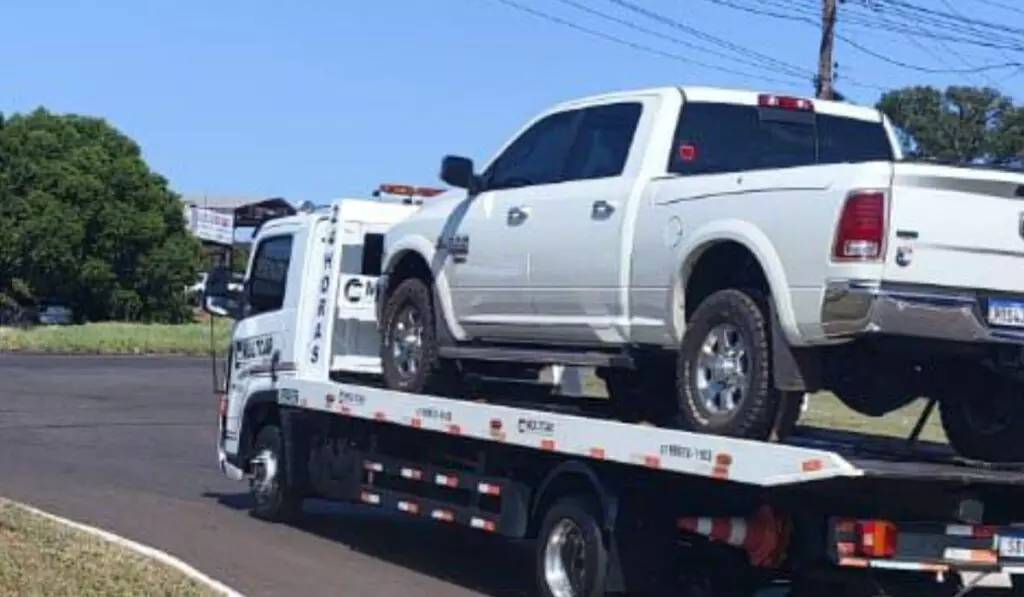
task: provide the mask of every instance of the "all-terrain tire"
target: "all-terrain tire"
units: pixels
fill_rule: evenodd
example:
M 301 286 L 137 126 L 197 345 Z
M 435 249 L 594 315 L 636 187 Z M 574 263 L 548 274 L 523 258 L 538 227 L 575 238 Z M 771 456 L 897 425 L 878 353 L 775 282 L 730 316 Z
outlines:
M 728 288 L 712 294 L 700 303 L 692 314 L 681 344 L 677 360 L 677 391 L 678 403 L 677 424 L 684 429 L 718 435 L 764 440 L 769 438 L 775 421 L 779 394 L 771 386 L 770 326 L 764 310 L 748 292 Z M 721 324 L 729 324 L 742 336 L 747 352 L 746 382 L 742 399 L 726 414 L 713 413 L 702 404 L 698 395 L 697 380 L 697 360 L 705 340 L 712 331 Z
M 956 373 L 941 374 L 941 386 L 937 385 L 932 395 L 938 398 L 941 423 L 948 440 L 954 451 L 965 458 L 995 463 L 1002 462 L 1024 462 L 1024 384 L 990 371 L 980 366 L 961 365 L 947 369 L 956 369 Z
M 389 295 L 383 310 L 381 333 L 381 358 L 384 383 L 389 389 L 413 393 L 447 394 L 453 391 L 456 377 L 450 364 L 444 362 L 439 355 L 436 323 L 434 314 L 432 289 L 426 282 L 418 278 L 408 278 L 400 283 Z M 404 374 L 398 364 L 394 349 L 395 327 L 408 308 L 416 312 L 422 325 L 421 344 L 416 372 L 410 375 Z

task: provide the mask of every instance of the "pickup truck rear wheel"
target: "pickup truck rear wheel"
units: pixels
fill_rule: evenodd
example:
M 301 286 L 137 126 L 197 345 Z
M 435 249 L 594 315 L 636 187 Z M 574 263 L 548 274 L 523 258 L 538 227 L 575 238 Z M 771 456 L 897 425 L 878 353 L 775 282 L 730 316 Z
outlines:
M 408 278 L 400 283 L 388 297 L 383 311 L 381 353 L 383 380 L 389 389 L 413 393 L 449 393 L 453 388 L 453 378 L 449 364 L 443 362 L 439 355 L 431 289 L 426 282 L 418 278 Z
M 952 448 L 962 457 L 989 462 L 1024 462 L 1024 384 L 1007 376 L 1002 376 L 980 366 L 959 366 L 948 368 L 958 370 L 942 375 L 944 384 L 937 384 L 933 396 L 938 399 L 942 426 Z
M 714 293 L 702 301 L 691 317 L 678 354 L 677 365 L 678 424 L 685 429 L 713 434 L 764 440 L 770 436 L 778 404 L 778 394 L 770 387 L 770 348 L 769 327 L 763 310 L 749 293 L 731 288 Z

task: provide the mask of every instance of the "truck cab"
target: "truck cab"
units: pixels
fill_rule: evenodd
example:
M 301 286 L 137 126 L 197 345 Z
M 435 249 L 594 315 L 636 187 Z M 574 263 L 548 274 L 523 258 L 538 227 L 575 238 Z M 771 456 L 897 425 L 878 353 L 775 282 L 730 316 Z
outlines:
M 222 469 L 240 477 L 246 468 L 246 446 L 252 440 L 249 422 L 259 424 L 273 409 L 281 381 L 297 375 L 325 379 L 333 375 L 374 375 L 380 373 L 379 340 L 375 317 L 377 279 L 380 274 L 383 233 L 419 208 L 423 197 L 435 195 L 441 191 L 387 183 L 376 190 L 374 198 L 344 198 L 318 208 L 307 204 L 295 215 L 264 221 L 255 231 L 242 292 L 230 292 L 228 268 L 212 272 L 204 294 L 204 309 L 213 315 L 231 317 L 234 321 L 221 397 L 219 450 Z

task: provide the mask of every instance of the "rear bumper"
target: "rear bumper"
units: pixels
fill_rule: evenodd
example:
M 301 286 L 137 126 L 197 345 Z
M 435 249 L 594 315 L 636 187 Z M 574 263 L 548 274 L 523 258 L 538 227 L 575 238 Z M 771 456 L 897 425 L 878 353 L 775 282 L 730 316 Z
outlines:
M 828 282 L 822 302 L 821 321 L 826 337 L 837 338 L 873 334 L 882 334 L 971 343 L 999 343 L 1024 344 L 1024 331 L 989 327 L 984 318 L 985 298 L 975 291 L 902 284 L 897 285 L 874 281 L 843 280 Z

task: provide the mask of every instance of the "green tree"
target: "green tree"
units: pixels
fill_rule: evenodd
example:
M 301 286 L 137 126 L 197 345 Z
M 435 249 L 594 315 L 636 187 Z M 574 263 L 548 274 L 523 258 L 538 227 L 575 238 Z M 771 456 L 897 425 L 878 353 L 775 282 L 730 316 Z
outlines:
M 179 197 L 169 189 L 166 179 L 150 170 L 135 142 L 102 119 L 77 115 L 58 115 L 41 108 L 28 114 L 7 115 L 0 125 L 0 297 L 0 302 L 53 300 L 71 307 L 80 321 L 113 319 L 179 322 L 191 316 L 182 290 L 195 279 L 201 260 L 200 244 L 185 230 L 186 223 Z
M 1017 159 L 1024 150 L 1024 107 L 1016 106 L 1011 98 L 994 89 L 954 86 L 942 90 L 928 86 L 914 86 L 890 91 L 883 94 L 877 105 L 905 135 L 906 145 L 911 155 L 959 162 L 979 161 L 986 162 L 1007 162 Z

